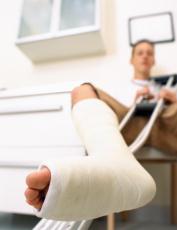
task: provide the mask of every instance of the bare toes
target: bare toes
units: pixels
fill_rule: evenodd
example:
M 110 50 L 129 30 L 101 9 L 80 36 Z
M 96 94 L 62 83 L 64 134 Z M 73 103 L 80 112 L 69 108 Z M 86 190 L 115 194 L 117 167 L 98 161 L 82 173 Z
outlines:
M 38 171 L 33 172 L 27 176 L 26 181 L 27 184 L 29 188 L 34 189 L 38 189 L 42 190 L 46 188 L 49 184 L 50 182 L 51 174 L 48 168 L 45 167 Z
M 27 188 L 25 192 L 25 196 L 27 200 L 33 201 L 35 199 L 40 196 L 40 192 L 37 190 L 32 189 L 28 188 Z
M 33 200 L 34 201 L 26 200 L 27 203 L 37 209 L 41 209 L 43 203 L 39 197 Z

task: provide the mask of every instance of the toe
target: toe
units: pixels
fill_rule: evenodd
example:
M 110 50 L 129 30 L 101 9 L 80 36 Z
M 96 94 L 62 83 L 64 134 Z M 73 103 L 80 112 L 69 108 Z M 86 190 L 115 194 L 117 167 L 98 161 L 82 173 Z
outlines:
M 34 201 L 26 200 L 27 203 L 37 209 L 41 209 L 43 203 L 40 199 L 39 197 L 33 200 Z
M 41 190 L 46 188 L 49 184 L 51 176 L 50 172 L 48 168 L 44 168 L 39 171 L 32 172 L 32 173 L 27 176 L 26 180 L 26 184 L 27 184 L 29 188 L 34 189 L 41 189 Z
M 25 196 L 27 200 L 32 201 L 38 197 L 40 196 L 40 194 L 38 190 L 34 190 L 34 189 L 27 188 L 25 192 Z

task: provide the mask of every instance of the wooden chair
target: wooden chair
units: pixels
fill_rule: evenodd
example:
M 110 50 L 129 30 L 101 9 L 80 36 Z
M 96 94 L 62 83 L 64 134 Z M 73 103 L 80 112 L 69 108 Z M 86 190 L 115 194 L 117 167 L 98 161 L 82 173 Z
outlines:
M 163 153 L 159 151 L 148 151 L 149 148 L 144 147 L 143 149 L 146 151 L 138 151 L 136 155 L 137 158 L 140 163 L 157 164 L 160 166 L 162 164 L 169 164 L 170 166 L 170 182 L 171 190 L 170 209 L 170 214 L 171 224 L 176 225 L 177 225 L 177 156 L 173 156 L 166 153 Z M 115 215 L 113 214 L 109 214 L 111 215 L 107 216 L 107 230 L 115 230 Z M 122 220 L 126 221 L 128 219 L 128 215 L 127 212 L 122 212 L 124 213 L 120 213 L 121 217 Z

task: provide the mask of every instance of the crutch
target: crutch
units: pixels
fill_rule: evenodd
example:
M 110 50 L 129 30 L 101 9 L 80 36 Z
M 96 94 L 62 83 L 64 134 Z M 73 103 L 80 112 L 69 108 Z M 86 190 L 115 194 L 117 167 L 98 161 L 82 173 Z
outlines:
M 141 98 L 138 98 L 131 108 L 129 110 L 126 115 L 122 120 L 119 127 L 120 127 L 120 131 L 121 131 L 132 117 L 134 114 L 139 104 L 140 106 L 144 98 L 143 97 L 139 97 Z M 169 87 L 173 85 L 171 84 L 176 84 L 177 82 L 177 75 L 174 74 L 174 75 L 158 77 L 154 78 L 155 79 L 154 81 L 158 83 L 165 84 L 166 84 L 166 87 Z M 162 104 L 161 106 L 159 105 L 159 107 L 163 106 L 164 101 L 163 104 L 162 102 L 158 104 Z M 143 105 L 140 107 L 144 107 Z
M 146 125 L 135 140 L 129 147 L 132 153 L 134 153 L 140 148 L 141 148 L 147 139 L 151 131 L 154 124 L 154 123 L 162 110 L 164 105 L 164 100 L 162 99 L 160 99 L 157 103 L 148 122 Z M 170 76 L 165 86 L 166 87 L 168 88 L 171 87 L 174 81 L 174 76 Z
M 35 230 L 88 230 L 93 220 L 87 220 L 72 222 L 56 221 L 44 219 L 43 219 L 32 229 Z M 130 150 L 134 153 L 143 145 L 147 138 L 151 130 L 153 125 L 161 110 L 164 104 L 163 100 L 159 100 L 159 101 L 156 106 L 149 121 L 135 140 L 130 146 Z M 122 130 L 135 113 L 138 104 L 139 105 L 143 100 L 143 96 L 136 101 L 136 102 L 131 108 L 123 119 L 120 124 L 120 131 Z M 169 87 L 173 84 L 174 78 L 172 75 L 167 82 L 166 87 Z M 112 224 L 111 229 L 109 227 L 109 230 L 114 228 Z M 114 218 L 111 220 L 114 221 Z

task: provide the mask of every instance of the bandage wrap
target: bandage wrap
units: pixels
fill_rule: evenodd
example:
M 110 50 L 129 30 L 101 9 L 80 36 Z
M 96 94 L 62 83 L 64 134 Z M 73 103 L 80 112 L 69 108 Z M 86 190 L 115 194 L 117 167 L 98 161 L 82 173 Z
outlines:
M 71 221 L 72 220 L 79 220 L 96 218 L 110 213 L 133 209 L 140 207 L 151 201 L 155 194 L 156 187 L 153 179 L 137 161 L 131 153 L 125 143 L 119 131 L 119 127 L 117 118 L 113 111 L 103 102 L 98 99 L 86 99 L 76 104 L 73 109 L 72 113 L 74 122 L 88 153 L 88 157 L 79 157 L 58 159 L 57 162 L 45 162 L 43 165 L 47 166 L 51 171 L 51 181 L 47 195 L 41 210 L 35 212 L 38 216 L 51 219 Z

